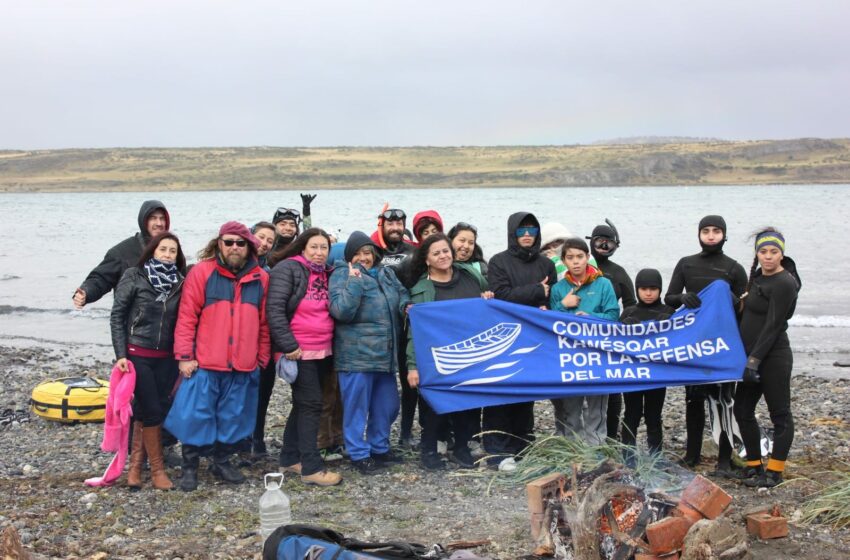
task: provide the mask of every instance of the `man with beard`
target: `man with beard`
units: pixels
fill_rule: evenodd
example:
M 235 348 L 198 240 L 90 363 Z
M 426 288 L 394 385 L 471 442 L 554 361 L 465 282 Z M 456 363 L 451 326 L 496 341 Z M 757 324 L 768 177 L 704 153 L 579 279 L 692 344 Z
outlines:
M 415 246 L 405 239 L 406 223 L 406 213 L 400 209 L 386 209 L 378 218 L 378 229 L 372 233 L 371 238 L 381 250 L 383 256 L 379 266 L 388 266 L 392 267 L 401 281 L 405 283 L 407 275 L 403 273 L 406 268 L 405 263 L 415 250 Z
M 185 280 L 174 338 L 174 351 L 183 380 L 164 425 L 183 443 L 183 474 L 181 489 L 189 492 L 197 488 L 197 471 L 202 447 L 212 447 L 212 473 L 226 482 L 238 484 L 245 480 L 244 475 L 228 461 L 234 444 L 252 435 L 255 425 L 258 396 L 259 371 L 270 359 L 270 339 L 265 313 L 265 305 L 269 276 L 257 263 L 258 242 L 245 225 L 232 221 L 221 226 L 219 233 L 200 254 L 202 260 L 190 270 Z
M 558 281 L 554 263 L 540 252 L 541 243 L 540 224 L 533 214 L 519 211 L 508 218 L 508 249 L 493 256 L 489 262 L 487 277 L 490 289 L 498 299 L 520 304 L 543 308 L 548 307 L 550 287 Z M 492 457 L 490 464 L 499 463 L 499 469 L 512 470 L 516 468 L 513 457 L 524 449 L 533 438 L 533 401 L 484 408 L 483 417 L 483 430 L 497 432 L 484 435 L 484 448 Z
M 273 268 L 280 260 L 287 247 L 299 234 L 301 224 L 306 229 L 312 228 L 311 209 L 311 204 L 317 195 L 301 194 L 302 206 L 301 212 L 293 208 L 279 207 L 276 211 L 272 220 L 275 230 L 275 240 L 267 255 L 266 261 L 269 268 Z
M 116 287 L 125 270 L 137 265 L 145 247 L 152 237 L 169 230 L 170 224 L 170 218 L 164 204 L 157 200 L 148 200 L 143 203 L 139 211 L 138 218 L 139 232 L 117 244 L 108 250 L 101 263 L 91 271 L 84 281 L 77 289 L 72 297 L 75 308 L 81 309 L 87 304 L 95 302 Z
M 622 304 L 621 310 L 637 304 L 635 293 L 631 278 L 623 267 L 609 259 L 620 246 L 620 239 L 617 231 L 611 222 L 606 219 L 606 224 L 596 226 L 590 237 L 586 237 L 590 242 L 590 250 L 596 262 L 596 266 L 612 284 L 617 298 Z M 609 394 L 607 413 L 607 435 L 609 439 L 618 440 L 620 433 L 620 418 L 623 402 L 622 393 Z

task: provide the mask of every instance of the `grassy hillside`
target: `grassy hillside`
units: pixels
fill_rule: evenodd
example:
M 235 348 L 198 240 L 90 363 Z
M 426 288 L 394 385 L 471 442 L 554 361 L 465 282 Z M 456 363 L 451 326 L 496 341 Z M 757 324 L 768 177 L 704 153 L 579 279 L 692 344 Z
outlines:
M 665 144 L 485 147 L 331 148 L 193 148 L 85 149 L 25 151 L 0 151 L 0 192 L 23 192 L 260 189 L 475 187 L 797 183 L 850 183 L 850 139 L 800 139 L 796 140 Z

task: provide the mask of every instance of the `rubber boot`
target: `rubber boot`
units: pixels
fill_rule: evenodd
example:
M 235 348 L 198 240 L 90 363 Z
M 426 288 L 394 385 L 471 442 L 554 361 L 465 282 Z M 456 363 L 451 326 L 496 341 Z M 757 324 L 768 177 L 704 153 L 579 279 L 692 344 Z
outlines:
M 182 449 L 183 464 L 182 467 L 182 478 L 180 484 L 180 489 L 187 492 L 197 490 L 198 482 L 197 476 L 200 456 L 200 447 L 183 444 Z
M 151 479 L 153 487 L 158 490 L 169 490 L 173 489 L 173 485 L 166 473 L 164 462 L 161 435 L 161 425 L 143 428 L 142 436 L 144 443 L 145 450 L 149 460 L 151 475 Z
M 232 452 L 232 446 L 225 444 L 217 443 L 213 451 L 213 464 L 210 469 L 213 474 L 226 482 L 233 484 L 242 484 L 245 480 L 245 476 L 238 468 L 231 465 L 229 459 Z
M 145 462 L 146 456 L 143 439 L 143 423 L 140 421 L 133 421 L 133 429 L 130 458 L 127 479 L 127 484 L 131 490 L 139 490 L 142 486 L 142 473 Z

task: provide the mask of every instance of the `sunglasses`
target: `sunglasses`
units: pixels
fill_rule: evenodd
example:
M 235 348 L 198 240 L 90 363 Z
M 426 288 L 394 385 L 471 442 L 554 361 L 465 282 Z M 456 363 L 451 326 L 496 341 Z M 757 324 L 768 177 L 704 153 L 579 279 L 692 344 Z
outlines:
M 515 233 L 517 238 L 523 237 L 527 235 L 534 237 L 538 235 L 539 231 L 538 227 L 527 226 L 525 227 L 520 227 L 516 229 Z
M 247 241 L 243 239 L 233 240 L 235 239 L 221 239 L 222 243 L 227 247 L 231 247 L 235 244 L 237 247 L 242 248 L 247 246 Z
M 389 221 L 406 220 L 406 215 L 403 210 L 397 209 L 389 209 L 381 214 L 381 217 Z
M 479 234 L 477 229 L 474 225 L 464 222 L 458 222 L 455 227 L 456 230 L 467 230 L 472 231 L 475 235 Z

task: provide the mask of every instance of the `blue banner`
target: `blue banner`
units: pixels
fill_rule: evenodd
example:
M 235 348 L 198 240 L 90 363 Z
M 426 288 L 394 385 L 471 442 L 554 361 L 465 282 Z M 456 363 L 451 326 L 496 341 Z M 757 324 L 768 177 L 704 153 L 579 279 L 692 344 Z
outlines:
M 417 304 L 409 312 L 422 394 L 435 411 L 439 414 L 479 407 L 571 396 L 637 391 L 669 386 L 739 381 L 747 362 L 735 317 L 730 290 L 724 281 L 716 281 L 699 293 L 703 305 L 696 309 L 682 308 L 668 319 L 630 325 L 514 304 L 498 300 L 468 299 Z

